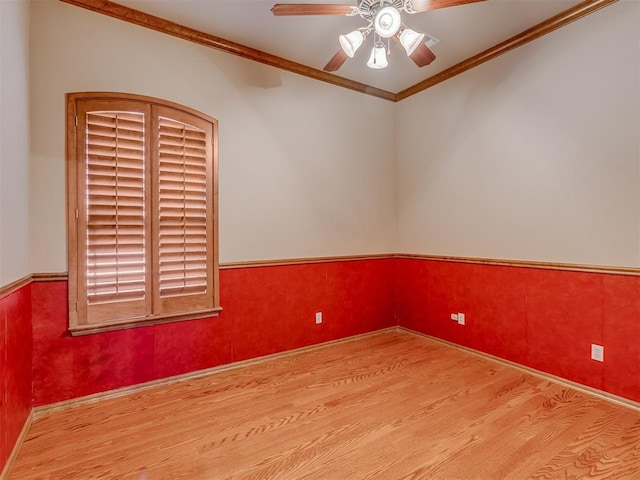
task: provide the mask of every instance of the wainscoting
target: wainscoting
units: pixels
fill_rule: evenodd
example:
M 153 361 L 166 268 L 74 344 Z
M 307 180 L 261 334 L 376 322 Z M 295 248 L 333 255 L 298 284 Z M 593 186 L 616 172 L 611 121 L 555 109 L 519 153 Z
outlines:
M 32 284 L 26 284 L 0 298 L 0 473 L 7 462 L 19 437 L 29 417 L 32 407 L 32 333 L 31 294 Z
M 144 382 L 328 341 L 395 325 L 394 310 L 395 259 L 382 259 L 221 269 L 220 275 L 220 294 L 223 310 L 218 317 L 158 325 L 71 338 L 67 331 L 66 281 L 33 284 L 34 386 L 34 406 L 42 405 Z M 324 323 L 315 325 L 315 312 L 323 312 Z
M 548 373 L 636 401 L 640 400 L 640 277 L 631 275 L 469 263 L 420 259 L 400 259 L 398 265 L 398 321 L 399 325 L 509 360 Z M 590 360 L 591 343 L 605 346 L 604 363 Z M 452 321 L 450 315 L 456 312 L 466 313 L 466 326 L 461 326 Z
M 0 330 L 2 397 L 0 408 L 0 467 L 5 466 L 32 408 L 187 373 L 399 325 L 634 401 L 640 401 L 640 321 L 640 277 L 636 271 L 572 269 L 522 263 L 514 265 L 425 257 L 381 256 L 225 265 L 220 272 L 221 315 L 217 317 L 73 337 L 67 331 L 67 281 L 38 274 L 21 286 L 0 296 Z M 598 363 L 588 358 L 592 342 L 605 346 L 605 363 Z M 450 320 L 451 313 L 465 312 L 467 325 L 461 326 Z M 315 325 L 315 312 L 323 311 L 323 324 Z

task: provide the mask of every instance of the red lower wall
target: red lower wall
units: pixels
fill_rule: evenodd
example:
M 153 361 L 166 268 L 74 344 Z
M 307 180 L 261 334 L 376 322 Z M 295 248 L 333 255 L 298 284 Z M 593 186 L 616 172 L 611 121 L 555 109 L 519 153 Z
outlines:
M 71 337 L 67 330 L 67 282 L 39 282 L 33 284 L 33 403 L 37 406 L 170 376 L 198 370 L 367 332 L 395 325 L 395 259 L 381 259 L 282 266 L 225 269 L 220 271 L 220 295 L 223 312 L 217 317 L 75 337 Z M 323 311 L 324 323 L 315 325 L 315 314 Z
M 26 421 L 32 407 L 32 339 L 31 316 L 31 285 L 28 285 L 0 299 L 0 472 L 1 472 Z
M 398 323 L 402 326 L 462 345 L 636 401 L 640 401 L 640 277 L 609 274 L 577 272 L 414 259 L 398 259 Z M 605 363 L 590 360 L 591 343 L 605 345 Z M 466 315 L 466 326 L 461 326 L 451 320 L 450 314 L 463 311 Z
M 0 407 L 0 469 L 5 464 L 32 407 L 234 362 L 398 325 L 434 336 L 640 402 L 640 277 L 412 259 L 393 258 L 281 266 L 224 269 L 220 273 L 220 292 L 223 311 L 219 317 L 73 337 L 67 331 L 67 282 L 34 282 L 0 300 L 0 375 L 2 391 Z M 589 359 L 591 342 L 605 345 L 605 363 L 596 362 Z M 450 313 L 465 312 L 467 325 L 461 326 L 450 320 Z M 325 323 L 316 326 L 314 314 L 322 310 Z

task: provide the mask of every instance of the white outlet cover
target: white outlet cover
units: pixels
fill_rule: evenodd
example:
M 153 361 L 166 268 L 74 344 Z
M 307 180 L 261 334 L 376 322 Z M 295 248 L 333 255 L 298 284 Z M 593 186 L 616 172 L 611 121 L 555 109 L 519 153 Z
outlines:
M 317 324 L 321 324 L 323 320 L 322 319 L 322 312 L 316 312 L 315 317 L 315 323 Z
M 451 320 L 456 321 L 457 323 L 458 319 L 458 314 L 454 313 L 452 313 L 451 316 Z
M 457 318 L 458 316 L 458 324 L 461 325 L 465 325 L 466 318 L 464 313 L 458 313 Z
M 599 345 L 595 344 L 591 344 L 591 359 L 596 361 L 603 362 L 604 362 L 604 346 Z

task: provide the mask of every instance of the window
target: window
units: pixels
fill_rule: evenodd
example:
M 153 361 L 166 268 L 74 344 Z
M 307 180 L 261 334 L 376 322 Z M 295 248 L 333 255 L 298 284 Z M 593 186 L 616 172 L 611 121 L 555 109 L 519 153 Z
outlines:
M 191 109 L 153 98 L 124 94 L 79 93 L 67 95 L 67 162 L 69 301 L 69 321 L 71 333 L 89 333 L 133 326 L 216 315 L 220 310 L 218 296 L 217 219 L 217 121 Z

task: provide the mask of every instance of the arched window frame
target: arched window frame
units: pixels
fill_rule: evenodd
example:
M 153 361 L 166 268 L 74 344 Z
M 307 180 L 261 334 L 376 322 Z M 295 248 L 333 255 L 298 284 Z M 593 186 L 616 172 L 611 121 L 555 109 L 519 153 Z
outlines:
M 220 312 L 218 277 L 218 127 L 216 119 L 187 107 L 152 97 L 120 93 L 87 92 L 67 94 L 67 178 L 69 301 L 69 328 L 73 335 L 214 316 Z

